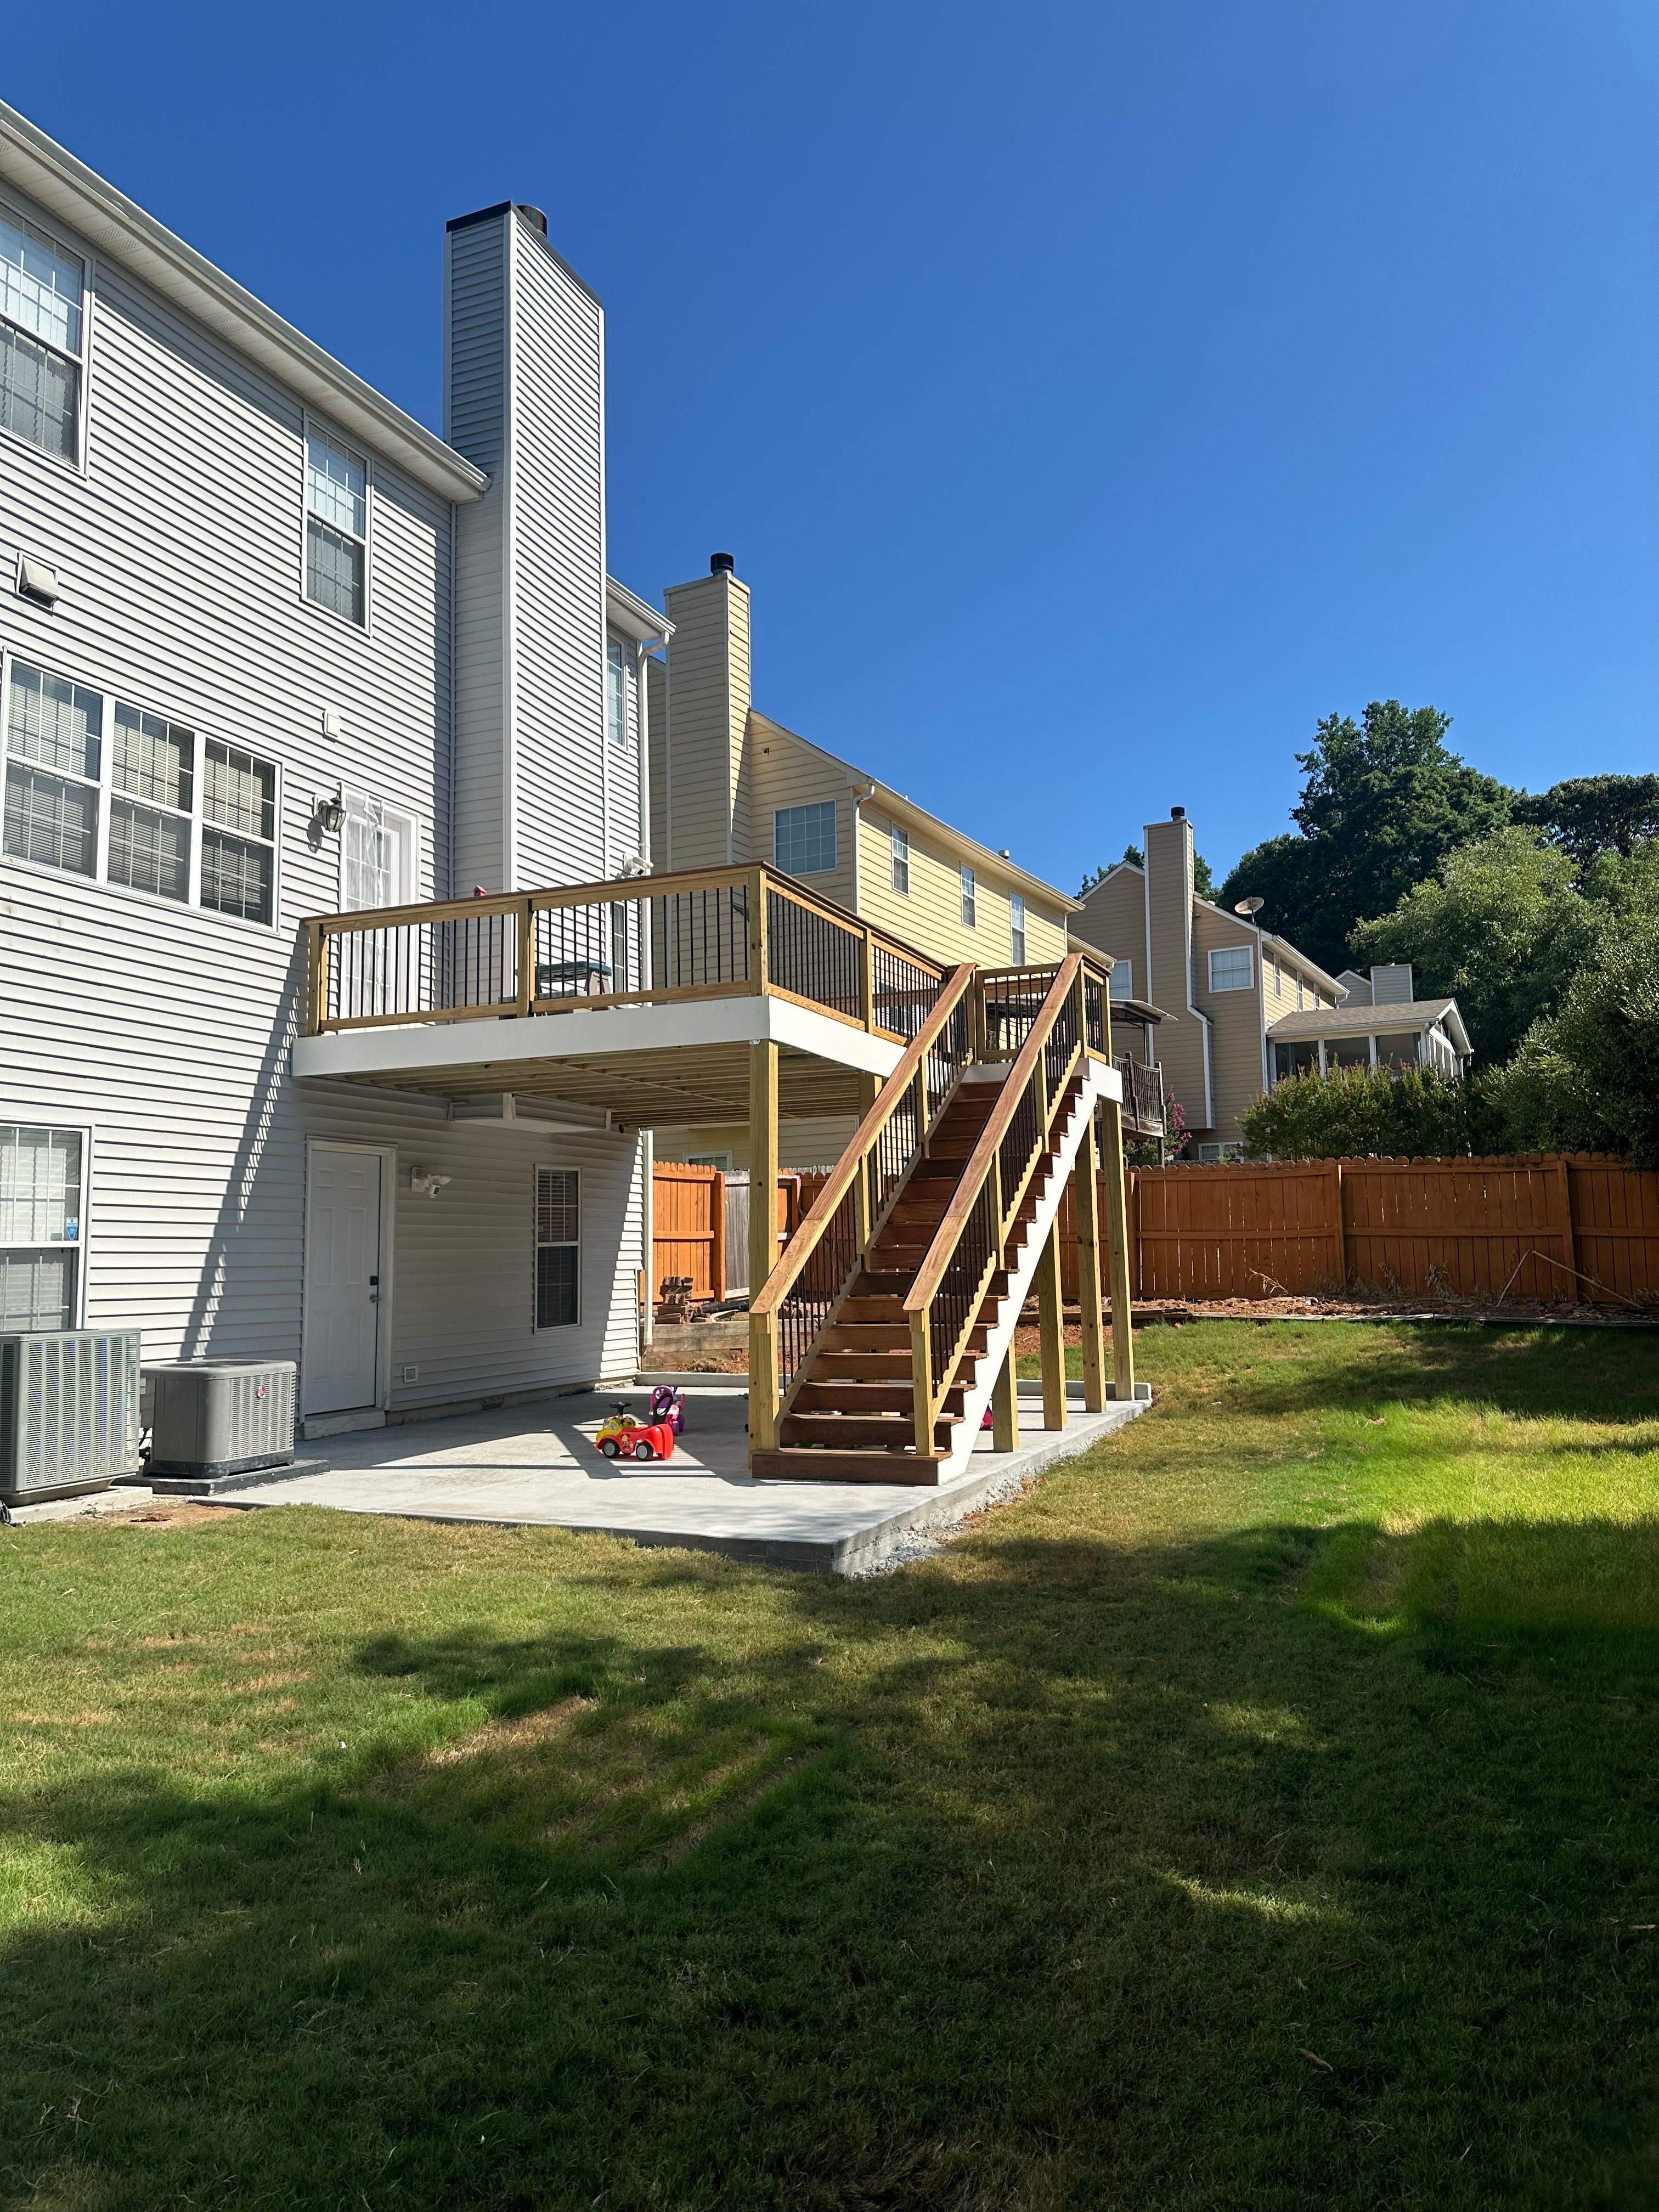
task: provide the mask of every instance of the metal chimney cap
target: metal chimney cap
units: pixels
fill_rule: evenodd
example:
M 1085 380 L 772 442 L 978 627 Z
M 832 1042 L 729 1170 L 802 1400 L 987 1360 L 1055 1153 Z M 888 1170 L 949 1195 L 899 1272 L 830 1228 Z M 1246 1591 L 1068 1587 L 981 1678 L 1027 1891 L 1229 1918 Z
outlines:
M 1185 819 L 1186 811 L 1183 805 L 1173 805 L 1170 810 L 1170 817 L 1172 821 L 1180 821 Z
M 728 552 L 714 552 L 710 558 L 709 567 L 711 574 L 734 574 L 735 565 L 733 556 Z
M 549 233 L 546 214 L 542 209 L 528 204 L 517 204 L 517 212 L 545 238 Z

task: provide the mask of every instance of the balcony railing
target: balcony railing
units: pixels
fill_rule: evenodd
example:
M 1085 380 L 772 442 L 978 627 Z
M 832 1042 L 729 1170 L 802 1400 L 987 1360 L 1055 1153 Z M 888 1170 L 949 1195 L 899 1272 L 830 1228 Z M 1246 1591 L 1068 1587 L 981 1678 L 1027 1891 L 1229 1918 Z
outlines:
M 784 997 L 861 1029 L 908 1042 L 934 1008 L 946 970 L 941 963 L 869 926 L 772 869 L 734 867 L 324 916 L 308 922 L 307 1034 L 398 1024 L 549 1015 L 576 1010 L 762 994 Z

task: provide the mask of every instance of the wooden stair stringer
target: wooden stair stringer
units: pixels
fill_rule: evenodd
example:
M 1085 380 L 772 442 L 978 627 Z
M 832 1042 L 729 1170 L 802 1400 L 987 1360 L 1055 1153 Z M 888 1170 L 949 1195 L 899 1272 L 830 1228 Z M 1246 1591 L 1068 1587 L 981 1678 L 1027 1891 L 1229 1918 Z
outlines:
M 1008 1288 L 991 1316 L 988 1298 L 979 1316 L 988 1328 L 987 1350 L 976 1365 L 975 1380 L 963 1389 L 962 1417 L 948 1453 L 939 1467 L 938 1479 L 945 1483 L 966 1471 L 994 1389 L 1036 1277 L 1038 1262 L 1054 1221 L 1091 1115 L 1100 1101 L 1115 1096 L 1115 1071 L 1108 1070 L 1105 1063 L 1085 1055 L 1078 1071 L 1081 1079 L 1079 1098 L 1059 1135 L 1057 1164 L 1040 1197 L 1017 1263 L 1010 1267 Z

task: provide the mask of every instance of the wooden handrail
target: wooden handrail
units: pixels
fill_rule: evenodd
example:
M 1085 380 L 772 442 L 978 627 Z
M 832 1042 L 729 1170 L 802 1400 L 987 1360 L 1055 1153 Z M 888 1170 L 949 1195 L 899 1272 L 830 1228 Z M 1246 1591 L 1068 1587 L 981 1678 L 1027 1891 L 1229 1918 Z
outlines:
M 974 963 L 963 963 L 948 975 L 935 1006 L 884 1083 L 883 1088 L 762 1289 L 750 1303 L 750 1317 L 761 1318 L 777 1311 L 818 1244 L 884 1127 L 902 1104 L 916 1073 L 977 973 Z
M 978 1142 L 902 1306 L 907 1315 L 926 1312 L 939 1288 L 1019 1103 L 1082 966 L 1082 956 L 1072 952 L 1060 963 L 1055 980 L 1002 1087 L 1000 1097 Z

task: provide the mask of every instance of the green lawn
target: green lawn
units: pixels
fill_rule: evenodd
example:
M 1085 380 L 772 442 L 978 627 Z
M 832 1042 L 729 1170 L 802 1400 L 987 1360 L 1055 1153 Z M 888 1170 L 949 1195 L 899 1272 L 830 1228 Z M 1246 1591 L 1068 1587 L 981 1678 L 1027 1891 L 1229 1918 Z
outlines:
M 1145 1334 L 1152 1413 L 928 1563 L 875 1583 L 834 1585 L 549 1532 L 468 1531 L 295 1510 L 204 1515 L 191 1523 L 41 1527 L 0 1534 L 0 2205 L 93 2212 L 167 2207 L 856 2208 L 856 2212 L 1049 2212 L 1049 2208 L 1642 2207 L 1659 2203 L 1654 2062 L 1659 2057 L 1659 1343 L 1577 1330 L 1209 1324 Z

